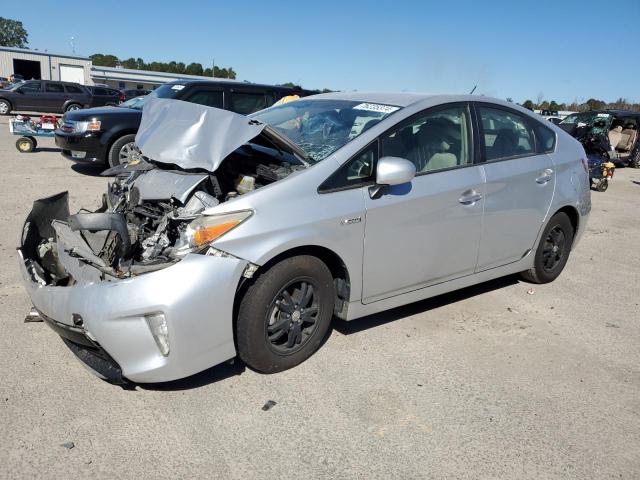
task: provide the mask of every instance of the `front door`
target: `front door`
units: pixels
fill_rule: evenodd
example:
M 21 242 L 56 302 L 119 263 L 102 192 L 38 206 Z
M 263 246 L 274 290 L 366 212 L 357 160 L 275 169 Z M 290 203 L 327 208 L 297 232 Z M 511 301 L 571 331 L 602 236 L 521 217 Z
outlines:
M 411 183 L 392 187 L 379 198 L 373 199 L 366 195 L 366 217 L 363 268 L 363 303 L 368 303 L 474 273 L 476 265 L 482 224 L 483 200 L 481 193 L 483 189 L 482 166 L 473 163 L 472 138 L 469 106 L 465 104 L 453 104 L 426 111 L 405 122 L 395 130 L 384 135 L 381 140 L 381 155 L 407 158 L 416 165 L 416 176 Z
M 484 194 L 484 213 L 482 237 L 478 261 L 477 271 L 485 270 L 518 261 L 533 248 L 536 239 L 550 208 L 555 185 L 555 171 L 551 158 L 535 145 L 534 130 L 526 116 L 514 111 L 481 104 L 477 107 L 478 117 L 482 127 L 481 148 L 485 162 L 482 167 L 486 178 Z

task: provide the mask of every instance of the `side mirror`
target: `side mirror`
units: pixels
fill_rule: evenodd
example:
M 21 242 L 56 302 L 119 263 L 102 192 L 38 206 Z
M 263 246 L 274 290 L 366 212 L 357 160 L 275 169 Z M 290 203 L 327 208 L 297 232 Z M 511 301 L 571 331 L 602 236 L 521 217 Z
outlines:
M 406 159 L 397 157 L 385 156 L 378 160 L 376 172 L 376 184 L 381 185 L 398 185 L 410 182 L 415 176 L 416 172 L 416 166 L 410 161 Z
M 389 186 L 407 184 L 415 177 L 416 171 L 415 165 L 407 159 L 397 157 L 385 156 L 378 160 L 376 171 L 376 184 L 369 188 L 369 194 L 371 199 L 376 199 L 381 197 L 387 190 Z

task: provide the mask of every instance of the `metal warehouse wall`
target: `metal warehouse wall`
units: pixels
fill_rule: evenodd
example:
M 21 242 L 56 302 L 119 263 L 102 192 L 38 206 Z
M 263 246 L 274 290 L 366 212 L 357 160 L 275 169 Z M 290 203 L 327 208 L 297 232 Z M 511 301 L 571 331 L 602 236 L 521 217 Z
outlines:
M 40 63 L 41 77 L 45 80 L 60 80 L 60 65 L 79 66 L 83 67 L 84 75 L 84 85 L 93 85 L 90 75 L 91 60 L 87 59 L 68 57 L 52 54 L 37 52 L 27 52 L 17 51 L 10 49 L 4 49 L 0 48 L 0 76 L 7 77 L 14 73 L 13 60 L 16 59 L 36 61 Z

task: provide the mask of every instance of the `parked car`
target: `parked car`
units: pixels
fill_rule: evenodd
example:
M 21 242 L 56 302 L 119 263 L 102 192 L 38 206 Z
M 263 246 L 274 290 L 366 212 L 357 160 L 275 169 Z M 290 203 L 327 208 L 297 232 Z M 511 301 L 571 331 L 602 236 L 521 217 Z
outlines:
M 628 166 L 635 168 L 640 168 L 640 143 L 638 139 L 640 127 L 640 112 L 620 110 L 594 110 L 592 111 L 572 114 L 566 117 L 558 126 L 577 139 L 583 144 L 588 155 L 597 157 L 605 162 L 610 161 L 617 165 Z
M 61 127 L 56 131 L 55 140 L 64 157 L 79 162 L 114 166 L 132 160 L 138 156 L 134 141 L 141 120 L 143 108 L 147 98 L 172 98 L 229 110 L 244 114 L 248 114 L 270 106 L 280 98 L 293 93 L 304 95 L 310 93 L 303 90 L 283 87 L 215 80 L 217 81 L 178 81 L 165 84 L 159 87 L 146 96 L 136 97 L 123 103 L 117 108 L 90 109 L 65 114 Z
M 14 111 L 34 111 L 52 113 L 61 113 L 90 107 L 93 101 L 91 93 L 83 86 L 76 83 L 41 80 L 31 80 L 13 86 L 7 90 L 0 90 L 0 114 L 6 115 Z
M 91 369 L 110 381 L 159 382 L 187 376 L 237 356 L 258 372 L 278 372 L 294 366 L 311 356 L 326 336 L 333 316 L 350 320 L 520 271 L 525 280 L 542 284 L 557 279 L 586 227 L 591 206 L 584 148 L 575 139 L 525 109 L 503 101 L 475 96 L 438 96 L 346 92 L 312 96 L 263 110 L 249 116 L 155 96 L 145 104 L 137 140 L 145 159 L 109 169 L 115 178 L 97 211 L 69 215 L 67 191 L 35 202 L 23 229 L 19 251 L 24 282 L 35 308 L 32 316 L 42 318 Z
M 558 117 L 547 117 L 546 120 L 556 125 L 558 125 L 562 120 L 562 118 Z
M 143 96 L 148 94 L 152 91 L 150 90 L 138 89 L 126 89 L 128 90 L 123 90 L 123 92 L 125 96 L 125 100 L 128 100 L 139 96 Z
M 111 88 L 96 86 L 87 86 L 86 88 L 90 91 L 93 97 L 91 103 L 91 107 L 106 106 L 116 106 L 125 101 L 126 99 L 124 94 L 118 90 Z

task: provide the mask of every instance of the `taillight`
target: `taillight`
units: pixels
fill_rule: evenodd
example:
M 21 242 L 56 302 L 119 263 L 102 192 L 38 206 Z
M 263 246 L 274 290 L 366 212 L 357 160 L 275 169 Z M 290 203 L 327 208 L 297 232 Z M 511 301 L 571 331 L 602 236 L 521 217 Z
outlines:
M 589 173 L 589 168 L 588 161 L 586 158 L 582 158 L 581 161 L 583 167 L 586 173 Z
M 124 94 L 120 94 L 119 96 L 119 100 L 120 102 L 124 102 L 126 100 L 126 96 Z

